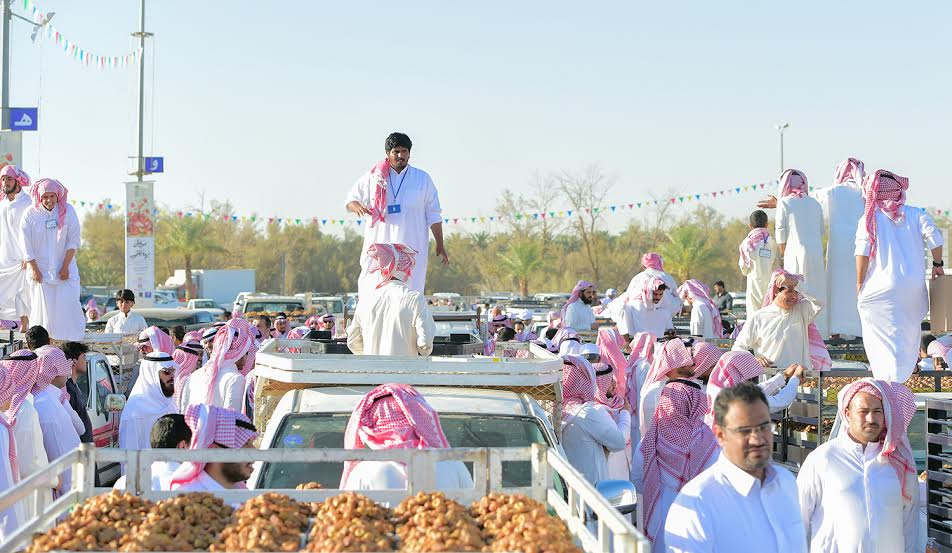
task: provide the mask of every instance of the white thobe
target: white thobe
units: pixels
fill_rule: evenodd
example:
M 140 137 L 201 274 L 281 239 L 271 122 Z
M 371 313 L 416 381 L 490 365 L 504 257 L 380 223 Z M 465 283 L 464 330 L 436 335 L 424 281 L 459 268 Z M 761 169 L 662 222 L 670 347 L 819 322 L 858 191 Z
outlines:
M 42 284 L 31 280 L 31 307 L 30 324 L 44 326 L 54 340 L 82 341 L 85 334 L 85 317 L 80 304 L 80 278 L 75 255 L 68 266 L 68 280 L 60 280 L 59 272 L 68 250 L 78 250 L 80 245 L 80 226 L 78 218 L 72 206 L 66 203 L 66 215 L 62 230 L 56 227 L 59 204 L 51 212 L 42 207 L 31 209 L 24 218 L 23 225 L 24 247 L 27 260 L 35 260 L 42 276 Z
M 690 320 L 690 334 L 694 336 L 698 336 L 709 339 L 720 338 L 715 333 L 715 326 L 717 322 L 713 317 L 710 311 L 699 302 L 695 302 L 692 306 Z
M 21 481 L 48 466 L 48 457 L 43 442 L 43 435 L 40 425 L 32 394 L 28 394 L 18 411 L 16 423 L 12 426 L 16 443 L 19 471 Z M 50 489 L 41 499 L 40 503 L 36 503 L 34 495 L 31 494 L 21 502 L 25 516 L 29 516 L 45 507 L 52 499 L 51 490 L 56 485 L 55 478 L 50 483 Z
M 830 553 L 915 553 L 919 530 L 919 491 L 916 478 L 909 478 L 911 501 L 903 501 L 900 483 L 892 466 L 877 459 L 882 443 L 871 443 L 865 447 L 844 434 L 817 447 L 805 460 L 797 476 L 801 511 L 811 551 Z
M 800 382 L 799 377 L 793 376 L 787 381 L 782 371 L 757 384 L 766 395 L 769 411 L 773 413 L 781 411 L 789 407 L 796 398 L 797 390 Z M 709 400 L 709 405 L 713 405 L 722 388 L 708 381 L 705 390 Z M 713 426 L 713 414 L 707 413 L 704 417 L 704 422 L 709 426 Z
M 158 461 L 152 463 L 152 468 L 151 489 L 154 491 L 166 491 L 170 490 L 171 477 L 178 468 L 181 463 L 177 462 L 162 462 Z M 126 485 L 127 475 L 121 475 L 112 488 L 121 491 L 126 489 Z
M 798 285 L 798 290 L 814 298 L 822 305 L 826 298 L 826 277 L 823 255 L 822 236 L 824 228 L 822 208 L 817 200 L 808 196 L 801 198 L 788 196 L 778 200 L 775 226 L 777 242 L 785 244 L 785 251 L 783 257 L 784 269 L 790 273 L 802 275 L 804 280 Z M 817 320 L 817 328 L 823 337 L 829 336 L 824 320 Z
M 150 438 L 152 427 L 162 415 L 175 413 L 174 402 L 170 402 L 171 408 L 160 412 L 143 408 L 141 397 L 130 397 L 121 413 L 119 433 L 118 447 L 122 449 L 151 449 Z
M 750 265 L 741 268 L 741 273 L 746 276 L 746 318 L 749 319 L 762 308 L 763 301 L 771 289 L 771 278 L 773 271 L 779 267 L 780 259 L 778 247 L 773 236 L 769 236 L 766 242 L 750 253 Z
M 23 243 L 23 220 L 32 207 L 32 201 L 28 192 L 23 191 L 16 195 L 12 202 L 8 200 L 6 194 L 0 195 L 0 319 L 17 320 L 22 316 L 29 316 L 30 296 L 29 269 L 23 267 L 26 255 Z
M 128 316 L 121 312 L 114 315 L 107 320 L 104 332 L 108 334 L 138 334 L 148 327 L 147 323 L 141 315 L 130 311 Z
M 723 453 L 714 464 L 684 486 L 668 512 L 664 528 L 665 550 L 671 553 L 732 553 L 750 551 L 761 553 L 806 553 L 807 547 L 803 522 L 800 515 L 796 480 L 789 471 L 773 464 L 768 465 L 764 482 L 735 466 Z
M 580 299 L 567 306 L 565 319 L 563 322 L 564 326 L 571 328 L 578 331 L 590 331 L 595 323 L 595 316 L 591 306 L 586 304 Z
M 610 306 L 609 313 L 621 334 L 633 336 L 639 332 L 648 332 L 653 334 L 657 337 L 661 337 L 667 329 L 673 328 L 672 316 L 680 309 L 680 305 L 673 309 L 671 302 L 667 301 L 665 295 L 659 303 L 647 302 L 639 299 L 625 303 L 622 299 L 615 300 Z
M 79 447 L 80 439 L 73 426 L 69 415 L 60 399 L 61 389 L 51 384 L 43 390 L 35 394 L 34 405 L 36 409 L 43 438 L 43 443 L 50 462 Z M 64 493 L 71 489 L 71 469 L 67 469 L 62 473 L 60 490 Z
M 217 406 L 242 412 L 244 403 L 245 381 L 234 362 L 225 362 L 219 370 L 214 388 L 211 404 Z M 206 403 L 210 381 L 210 364 L 205 365 L 191 374 L 185 387 L 181 399 L 183 405 L 202 404 Z
M 0 424 L 0 494 L 14 486 L 12 470 L 9 458 L 9 431 L 6 426 Z M 6 538 L 10 536 L 24 524 L 24 514 L 22 510 L 22 503 L 19 502 L 6 509 L 0 511 L 0 543 L 4 542 Z
M 365 355 L 428 356 L 432 351 L 436 329 L 434 320 L 422 293 L 407 287 L 404 283 L 394 280 L 365 296 L 361 295 L 350 324 L 347 329 L 347 344 L 352 353 Z
M 175 490 L 183 492 L 214 492 L 227 489 L 217 481 L 212 478 L 204 469 L 193 480 L 185 484 L 179 485 L 174 488 Z
M 796 363 L 808 368 L 812 367 L 808 334 L 809 324 L 815 320 L 822 308 L 809 296 L 805 296 L 788 311 L 781 310 L 776 304 L 769 305 L 748 319 L 735 341 L 732 350 L 737 351 L 752 351 L 754 355 L 765 358 L 773 362 L 774 366 L 784 368 Z
M 367 273 L 370 261 L 367 251 L 370 245 L 376 243 L 401 243 L 411 247 L 418 252 L 408 285 L 412 289 L 423 294 L 427 269 L 429 230 L 432 225 L 442 222 L 442 214 L 437 190 L 430 176 L 424 171 L 408 165 L 403 174 L 398 174 L 390 168 L 387 191 L 387 206 L 400 205 L 399 213 L 385 213 L 385 221 L 372 226 L 369 216 L 363 219 L 364 237 L 360 260 L 361 272 L 358 282 L 358 292 L 361 297 L 371 294 L 381 279 L 379 273 Z M 345 203 L 356 201 L 369 208 L 373 205 L 376 188 L 372 180 L 372 175 L 369 171 L 353 185 Z
M 862 325 L 863 342 L 874 378 L 894 382 L 905 382 L 912 373 L 917 362 L 921 335 L 921 323 L 929 309 L 929 300 L 925 281 L 926 277 L 925 248 L 932 249 L 943 245 L 943 236 L 925 210 L 908 206 L 902 206 L 903 220 L 896 224 L 880 211 L 876 211 L 877 252 L 871 260 L 858 299 L 858 308 Z M 855 256 L 869 255 L 869 245 L 864 218 L 858 223 L 855 235 Z
M 828 239 L 826 255 L 827 295 L 824 312 L 820 317 L 825 323 L 830 333 L 854 336 L 861 336 L 861 325 L 857 305 L 856 274 L 855 258 L 853 254 L 855 245 L 855 229 L 864 212 L 864 202 L 861 191 L 851 180 L 845 183 L 824 188 L 814 193 L 823 211 L 824 220 L 828 226 L 827 235 Z
M 641 430 L 641 421 L 644 417 L 641 408 L 641 392 L 644 388 L 644 384 L 651 365 L 648 361 L 642 359 L 637 362 L 633 370 L 637 384 L 638 398 L 637 397 L 638 406 L 637 413 L 631 416 L 632 420 L 630 435 L 630 441 L 632 449 L 637 448 L 643 434 Z M 653 416 L 652 412 L 649 416 Z
M 359 491 L 406 489 L 408 482 L 406 467 L 402 463 L 391 461 L 362 461 L 357 464 L 349 475 L 341 489 Z M 436 489 L 427 491 L 470 488 L 474 488 L 474 483 L 464 463 L 457 461 L 436 462 Z
M 678 494 L 679 487 L 685 484 L 665 470 L 660 471 L 662 485 L 657 502 L 652 512 L 651 518 L 645 525 L 643 509 L 644 479 L 644 456 L 641 444 L 639 444 L 633 460 L 631 472 L 631 480 L 635 487 L 638 494 L 638 507 L 637 512 L 639 528 L 651 528 L 654 532 L 656 537 L 652 544 L 652 551 L 664 552 L 664 534 L 663 529 L 668 512 Z M 707 461 L 702 469 L 706 470 L 716 462 L 721 453 L 715 452 Z
M 617 422 L 607 407 L 593 402 L 589 402 L 577 408 L 574 413 L 563 414 L 562 429 L 562 444 L 568 461 L 577 470 L 593 485 L 602 480 L 609 479 L 607 452 L 621 451 L 625 449 L 630 433 L 630 414 L 626 411 L 620 411 Z

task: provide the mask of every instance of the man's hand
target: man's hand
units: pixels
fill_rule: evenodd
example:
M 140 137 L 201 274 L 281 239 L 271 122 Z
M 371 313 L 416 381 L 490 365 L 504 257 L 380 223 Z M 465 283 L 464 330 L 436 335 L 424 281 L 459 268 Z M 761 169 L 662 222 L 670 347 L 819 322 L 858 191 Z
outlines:
M 365 206 L 359 202 L 355 200 L 348 203 L 346 207 L 351 212 L 357 215 L 362 217 L 362 216 L 370 214 L 370 210 Z
M 863 283 L 861 282 L 857 282 L 856 285 L 857 295 L 858 293 L 858 296 L 861 291 Z
M 65 266 L 62 266 L 58 274 L 59 278 L 64 281 L 69 279 L 69 266 L 67 265 L 63 265 Z
M 436 251 L 437 255 L 441 257 L 443 265 L 449 265 L 449 260 L 448 255 L 443 244 L 438 244 L 436 247 Z
M 793 377 L 802 378 L 803 375 L 806 369 L 805 367 L 799 364 L 791 364 L 784 372 L 784 374 L 787 379 L 789 379 Z
M 757 356 L 757 361 L 760 363 L 762 367 L 767 368 L 771 367 L 773 366 L 773 362 L 761 356 Z
M 944 275 L 944 267 L 939 267 L 933 266 L 932 269 L 932 278 L 934 279 Z
M 776 208 L 777 204 L 777 199 L 774 195 L 769 195 L 766 199 L 762 200 L 757 203 L 757 207 L 764 209 L 764 208 L 771 209 Z
M 625 399 L 624 406 L 624 410 L 631 412 L 631 406 L 629 401 L 627 397 Z
M 38 267 L 34 265 L 31 265 L 32 275 L 33 279 L 38 283 L 42 283 L 42 274 Z

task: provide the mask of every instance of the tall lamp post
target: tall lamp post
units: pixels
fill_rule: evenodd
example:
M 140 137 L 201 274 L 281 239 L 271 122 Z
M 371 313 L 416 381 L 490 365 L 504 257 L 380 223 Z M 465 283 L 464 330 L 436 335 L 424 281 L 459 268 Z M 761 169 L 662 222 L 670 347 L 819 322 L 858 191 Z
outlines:
M 780 161 L 781 169 L 780 173 L 782 174 L 785 170 L 784 157 L 784 131 L 789 127 L 789 123 L 785 122 L 782 122 L 773 126 L 779 132 L 780 142 Z

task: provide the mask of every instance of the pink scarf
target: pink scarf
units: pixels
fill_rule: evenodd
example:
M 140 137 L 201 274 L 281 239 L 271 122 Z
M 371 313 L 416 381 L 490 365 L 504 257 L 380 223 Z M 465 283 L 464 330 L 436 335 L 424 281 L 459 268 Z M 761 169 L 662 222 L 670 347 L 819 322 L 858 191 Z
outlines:
M 645 387 L 663 379 L 668 378 L 669 374 L 676 369 L 689 366 L 693 366 L 695 362 L 690 350 L 685 346 L 682 340 L 676 338 L 665 342 L 660 352 L 656 355 L 644 382 Z
M 175 347 L 172 338 L 162 330 L 156 326 L 150 326 L 144 330 L 139 334 L 138 341 L 141 344 L 148 344 L 152 347 L 153 351 L 165 353 L 169 355 L 173 354 Z
M 720 449 L 711 430 L 703 423 L 703 414 L 708 411 L 708 397 L 698 388 L 683 382 L 671 382 L 663 387 L 657 408 L 642 443 L 644 475 L 644 521 L 650 521 L 664 485 L 662 473 L 666 473 L 677 480 L 676 493 L 689 481 L 702 472 L 706 464 Z M 653 540 L 658 534 L 660 527 L 646 523 L 645 534 Z
M 714 322 L 714 329 L 715 337 L 719 338 L 723 338 L 723 328 L 720 313 L 713 301 L 706 286 L 702 283 L 694 279 L 688 279 L 678 289 L 678 295 L 683 300 L 691 297 L 694 302 L 700 303 L 702 307 L 708 311 Z
M 20 389 L 20 385 L 17 381 L 16 370 L 11 365 L 19 364 L 32 365 L 33 361 L 29 360 L 25 361 L 4 360 L 0 362 L 0 406 L 11 401 L 11 408 L 14 397 Z M 13 430 L 14 419 L 0 414 L 0 424 L 6 429 L 8 436 L 8 456 L 14 484 L 20 480 L 19 468 L 15 438 Z M 19 403 L 16 408 L 19 409 Z
M 709 400 L 709 406 L 708 415 L 713 428 L 713 408 L 716 397 L 720 390 L 733 387 L 742 382 L 758 377 L 765 371 L 754 355 L 746 351 L 731 351 L 724 354 L 718 361 L 708 380 L 707 393 Z
M 881 462 L 889 463 L 894 469 L 901 486 L 902 495 L 905 501 L 911 501 L 914 494 L 918 493 L 916 486 L 916 466 L 907 435 L 908 427 L 916 412 L 915 396 L 907 387 L 900 383 L 895 383 L 865 378 L 854 382 L 842 389 L 838 396 L 838 413 L 846 421 L 846 410 L 854 396 L 860 392 L 869 393 L 882 401 L 885 414 L 885 424 L 884 435 L 880 438 L 883 445 L 878 457 Z
M 620 388 L 617 387 L 617 383 L 613 394 L 611 398 L 608 397 L 608 392 L 614 379 L 613 369 L 610 365 L 603 363 L 595 363 L 593 366 L 596 376 L 596 384 L 595 401 L 613 410 L 621 410 L 624 406 L 625 396 L 619 392 Z
M 865 201 L 864 216 L 867 238 L 870 245 L 869 259 L 875 256 L 877 248 L 876 218 L 875 214 L 876 210 L 882 211 L 890 220 L 897 223 L 903 220 L 902 208 L 906 200 L 905 192 L 908 188 L 909 184 L 908 178 L 899 176 L 887 171 L 880 169 L 867 176 L 863 183 L 863 196 Z
M 650 306 L 654 305 L 653 296 L 653 292 L 659 290 L 662 286 L 666 286 L 663 280 L 657 277 L 649 277 L 644 280 L 644 285 L 641 291 L 641 295 L 640 299 Z
M 751 266 L 751 254 L 756 250 L 767 243 L 770 235 L 766 228 L 755 228 L 750 231 L 745 239 L 741 243 L 739 247 L 739 255 L 738 264 L 741 269 L 746 268 Z
M 794 196 L 800 198 L 808 195 L 808 187 L 806 175 L 795 169 L 788 169 L 780 176 L 780 197 Z
M 344 449 L 417 449 L 450 448 L 449 443 L 442 429 L 438 414 L 414 388 L 408 385 L 392 383 L 380 385 L 363 397 L 349 419 L 344 436 Z M 349 476 L 360 461 L 345 461 L 340 484 L 341 488 L 345 487 Z
M 808 337 L 812 369 L 819 371 L 824 371 L 829 370 L 832 366 L 832 360 L 825 344 L 815 324 L 811 322 L 808 327 Z M 771 287 L 764 300 L 762 307 L 765 308 L 772 304 L 776 296 L 780 284 L 785 277 L 791 277 L 795 278 L 801 282 L 804 281 L 802 275 L 796 275 L 788 272 L 782 269 L 777 269 L 772 273 L 771 280 Z
M 658 254 L 654 252 L 647 252 L 641 258 L 642 266 L 646 269 L 653 269 L 659 271 L 663 271 L 663 258 Z
M 186 380 L 198 367 L 198 363 L 202 355 L 203 349 L 201 345 L 198 341 L 192 340 L 190 341 L 185 341 L 173 351 L 172 357 L 179 368 L 174 379 L 174 396 L 176 405 L 179 404 L 181 396 Z
M 371 222 L 371 229 L 379 222 L 385 222 L 385 218 L 387 209 L 387 192 L 390 167 L 388 159 L 386 159 L 374 165 L 371 171 L 371 184 L 374 189 L 374 199 L 373 204 L 370 208 Z
M 595 372 L 590 363 L 583 358 L 575 355 L 564 355 L 563 360 L 563 368 L 562 391 L 563 395 L 562 420 L 565 421 L 567 417 L 574 416 L 575 412 L 586 403 L 594 401 L 596 390 Z
M 224 326 L 220 327 L 214 338 L 212 352 L 207 365 L 209 372 L 209 386 L 206 399 L 207 403 L 212 403 L 219 373 L 222 367 L 229 362 L 235 363 L 251 351 L 258 351 L 249 323 L 243 319 L 231 319 Z M 249 357 L 240 371 L 246 374 L 254 366 Z
M 865 176 L 864 163 L 861 161 L 851 157 L 839 163 L 835 171 L 834 184 L 841 184 L 847 182 L 853 182 L 857 187 L 861 186 Z
M 404 244 L 396 243 L 375 243 L 370 245 L 367 252 L 371 259 L 367 274 L 379 271 L 382 278 L 376 288 L 380 288 L 395 278 L 404 282 L 408 281 L 413 269 L 417 252 L 412 248 Z
M 187 425 L 193 431 L 189 450 L 208 449 L 214 444 L 231 449 L 243 448 L 249 441 L 257 436 L 255 428 L 246 416 L 236 411 L 212 405 L 194 404 L 186 408 L 184 416 Z M 206 466 L 204 462 L 184 462 L 171 476 L 171 488 L 176 489 L 197 479 Z
M 29 193 L 28 190 L 31 184 L 29 175 L 14 165 L 4 165 L 0 172 L 0 178 L 6 176 L 14 178 L 18 183 L 20 185 L 21 191 Z M 7 195 L 3 195 L 4 200 Z
M 35 209 L 43 209 L 41 199 L 44 194 L 50 192 L 55 193 L 57 198 L 57 203 L 54 209 L 57 210 L 57 228 L 61 230 L 63 228 L 67 211 L 68 191 L 58 180 L 44 178 L 36 182 L 32 189 L 31 193 Z
M 570 298 L 566 302 L 560 312 L 560 319 L 559 326 L 563 328 L 568 306 L 580 300 L 580 295 L 583 290 L 595 287 L 590 281 L 579 280 L 571 292 Z M 582 330 L 588 330 L 587 328 Z
M 40 367 L 37 354 L 27 349 L 20 349 L 3 359 L 0 363 L 6 370 L 7 379 L 12 385 L 12 392 L 9 398 L 4 394 L 0 399 L 0 405 L 4 404 L 9 400 L 11 404 L 4 414 L 11 424 L 16 424 L 19 411 L 26 398 L 31 392 L 36 382 Z M 8 386 L 4 384 L 4 390 Z
M 67 358 L 62 350 L 53 346 L 48 345 L 38 348 L 35 352 L 38 358 L 37 363 L 39 367 L 36 382 L 32 389 L 31 393 L 35 395 L 47 388 L 55 378 L 64 376 L 68 378 L 72 375 L 72 361 Z M 70 409 L 68 392 L 65 386 L 60 389 L 60 402 Z
M 612 374 L 616 384 L 614 400 L 620 400 L 623 407 L 625 397 L 629 395 L 629 387 L 637 387 L 637 379 L 628 380 L 629 366 L 638 360 L 626 358 L 621 348 L 624 341 L 615 329 L 599 329 L 596 341 L 599 351 L 601 362 L 608 365 L 612 370 Z M 630 408 L 637 413 L 637 404 L 632 404 Z

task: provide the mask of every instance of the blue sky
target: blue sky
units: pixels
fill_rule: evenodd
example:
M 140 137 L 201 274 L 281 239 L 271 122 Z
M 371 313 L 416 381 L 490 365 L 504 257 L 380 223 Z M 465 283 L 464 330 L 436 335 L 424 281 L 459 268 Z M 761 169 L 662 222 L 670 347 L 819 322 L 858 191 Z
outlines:
M 952 36 L 945 28 L 952 15 L 948 2 L 479 2 L 282 2 L 149 0 L 147 28 L 158 35 L 148 54 L 149 100 L 146 152 L 166 157 L 166 173 L 156 180 L 156 201 L 177 209 L 197 205 L 200 197 L 231 201 L 240 215 L 344 218 L 343 199 L 352 182 L 382 156 L 383 140 L 391 130 L 404 130 L 415 140 L 412 163 L 430 172 L 438 186 L 445 216 L 490 214 L 503 190 L 524 188 L 535 172 L 576 170 L 595 163 L 615 178 L 611 203 L 626 203 L 671 189 L 693 194 L 773 179 L 780 165 L 775 122 L 787 120 L 786 162 L 805 171 L 813 185 L 827 185 L 838 160 L 851 155 L 910 177 L 909 203 L 952 208 L 952 171 L 946 159 L 952 145 L 949 58 Z M 82 67 L 49 42 L 41 48 L 30 43 L 28 24 L 13 21 L 12 106 L 41 106 L 41 130 L 25 139 L 25 168 L 34 176 L 58 177 L 78 200 L 120 199 L 134 149 L 135 69 L 104 71 Z M 109 55 L 130 51 L 139 2 L 35 0 L 42 9 L 55 12 L 56 29 L 89 51 Z M 749 212 L 757 193 L 711 203 L 731 216 Z M 625 225 L 628 213 L 607 220 L 615 228 Z

